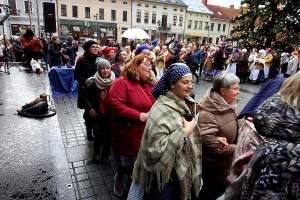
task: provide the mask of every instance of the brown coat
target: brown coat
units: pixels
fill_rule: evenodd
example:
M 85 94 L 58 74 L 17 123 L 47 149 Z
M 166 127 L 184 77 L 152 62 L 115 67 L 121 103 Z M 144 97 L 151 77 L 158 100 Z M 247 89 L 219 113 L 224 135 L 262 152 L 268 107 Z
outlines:
M 225 183 L 226 179 L 229 174 L 233 156 L 236 146 L 234 143 L 237 136 L 238 128 L 238 122 L 236 116 L 235 110 L 219 100 L 212 95 L 211 89 L 209 89 L 200 101 L 200 110 L 198 120 L 198 124 L 200 128 L 200 132 L 202 141 L 202 146 L 203 154 L 202 158 L 203 166 L 212 170 L 216 172 L 212 175 L 211 179 L 220 182 Z M 216 137 L 225 137 L 229 145 L 228 149 L 220 149 L 219 147 L 220 143 L 216 139 Z
M 214 70 L 213 61 L 212 63 L 213 59 L 212 61 L 213 57 L 213 52 L 212 54 L 208 53 L 208 55 L 204 63 L 206 73 L 207 72 L 211 72 Z
M 247 54 L 242 54 L 239 58 L 239 62 L 237 66 L 237 73 L 247 73 L 249 68 L 248 65 L 248 59 L 249 55 Z

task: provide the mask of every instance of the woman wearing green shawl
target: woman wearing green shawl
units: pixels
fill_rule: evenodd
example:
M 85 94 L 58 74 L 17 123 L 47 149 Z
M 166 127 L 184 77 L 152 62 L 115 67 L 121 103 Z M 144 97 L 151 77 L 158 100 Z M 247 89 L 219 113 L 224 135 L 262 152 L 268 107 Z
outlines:
M 193 199 L 198 196 L 201 186 L 201 143 L 199 127 L 195 124 L 196 110 L 196 105 L 193 99 L 189 96 L 192 89 L 192 75 L 188 67 L 185 64 L 177 63 L 169 67 L 152 91 L 153 95 L 157 100 L 150 110 L 137 159 L 132 176 L 133 180 L 128 197 L 128 199 L 166 199 L 179 200 Z M 190 114 L 190 119 L 184 114 Z

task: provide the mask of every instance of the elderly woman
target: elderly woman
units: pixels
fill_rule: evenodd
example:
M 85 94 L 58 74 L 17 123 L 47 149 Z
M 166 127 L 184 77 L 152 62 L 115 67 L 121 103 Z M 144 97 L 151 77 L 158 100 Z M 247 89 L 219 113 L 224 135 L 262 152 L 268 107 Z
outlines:
M 200 132 L 202 141 L 203 155 L 202 169 L 203 181 L 203 187 L 200 193 L 200 199 L 210 200 L 215 199 L 224 193 L 226 186 L 226 177 L 228 176 L 234 152 L 236 146 L 235 143 L 237 136 L 239 124 L 236 117 L 237 99 L 237 95 L 240 93 L 239 88 L 239 79 L 235 74 L 224 71 L 217 75 L 214 79 L 212 88 L 209 89 L 199 102 L 200 106 L 200 111 L 198 119 L 198 124 L 200 127 Z M 223 137 L 224 141 L 227 145 L 220 145 L 219 137 Z
M 124 48 L 127 53 L 127 57 L 128 61 L 127 59 L 128 63 L 132 58 L 132 54 L 131 49 L 129 45 L 126 45 L 125 48 Z
M 287 70 L 285 76 L 285 77 L 289 78 L 288 77 L 295 75 L 293 74 L 296 74 L 299 61 L 298 60 L 298 53 L 297 51 L 293 51 L 289 61 L 288 63 Z
M 265 59 L 266 54 L 265 50 L 261 49 L 263 50 L 259 50 L 258 56 L 254 58 L 254 61 L 250 67 L 251 70 L 252 68 L 249 78 L 249 80 L 253 81 L 255 84 L 259 84 L 260 82 L 264 82 L 265 78 L 264 73 Z
M 151 108 L 155 100 L 151 92 L 156 80 L 154 74 L 151 69 L 150 58 L 142 54 L 137 56 L 136 56 L 127 64 L 122 72 L 122 76 L 115 81 L 110 90 L 109 97 L 109 103 L 108 105 L 112 116 L 111 123 L 112 144 L 112 148 L 115 154 L 116 159 L 118 163 L 118 170 L 114 178 L 114 193 L 118 196 L 122 196 L 124 192 L 123 189 L 123 176 L 126 174 L 131 177 L 133 166 L 137 156 L 146 122 Z M 125 184 L 125 189 L 129 189 L 132 180 L 129 177 Z
M 24 47 L 23 46 L 20 40 L 20 37 L 18 36 L 15 37 L 15 42 L 13 44 L 13 49 L 15 57 L 15 61 L 18 62 L 22 62 L 23 52 Z
M 115 74 L 111 72 L 111 67 L 110 63 L 106 60 L 99 57 L 96 60 L 97 71 L 94 76 L 87 79 L 85 86 L 81 92 L 84 101 L 85 110 L 89 111 L 85 113 L 91 120 L 94 138 L 94 146 L 93 150 L 94 154 L 94 159 L 98 164 L 100 160 L 100 151 L 102 145 L 101 159 L 103 163 L 108 164 L 110 163 L 109 157 L 111 144 L 110 123 L 110 117 L 108 113 L 107 107 L 108 101 L 108 93 L 111 86 L 115 79 Z
M 300 95 L 300 71 L 293 76 L 287 79 L 283 82 L 279 92 L 264 102 L 254 113 L 254 124 L 258 134 L 262 135 L 264 138 L 256 150 L 252 157 L 244 180 L 241 199 L 299 199 L 300 193 L 300 189 L 299 185 L 300 181 L 300 172 L 299 168 L 300 152 L 299 148 L 300 144 Z
M 189 68 L 184 64 L 177 63 L 169 67 L 152 91 L 152 93 L 157 100 L 151 109 L 144 132 L 140 149 L 135 166 L 133 176 L 134 181 L 130 190 L 129 199 L 133 199 L 131 195 L 141 190 L 145 192 L 135 199 L 164 199 L 181 200 L 192 199 L 198 196 L 201 185 L 201 140 L 199 127 L 195 124 L 196 112 L 196 105 L 193 99 L 189 97 L 192 87 L 193 81 L 192 74 Z
M 289 58 L 289 54 L 285 52 L 284 51 L 281 55 L 280 64 L 279 77 L 286 77 L 287 68 L 289 60 L 290 60 Z
M 101 52 L 102 54 L 102 58 L 107 60 L 109 61 L 111 65 L 115 63 L 116 54 L 118 51 L 116 47 L 110 47 L 106 46 L 108 47 L 103 48 Z
M 98 46 L 95 41 L 91 40 L 87 42 L 86 42 L 84 46 L 84 53 L 82 57 L 78 59 L 78 60 L 75 67 L 74 76 L 75 80 L 77 80 L 79 84 L 78 91 L 79 89 L 78 96 L 77 107 L 81 109 L 85 109 L 87 107 L 85 107 L 83 99 L 80 94 L 83 87 L 87 79 L 94 75 L 97 71 L 97 68 L 95 64 L 96 59 L 98 56 Z M 87 134 L 87 138 L 89 141 L 93 141 L 92 125 L 91 122 L 89 115 L 89 110 L 85 110 L 84 116 Z
M 239 58 L 239 64 L 237 66 L 237 75 L 240 79 L 241 83 L 242 83 L 246 82 L 248 74 L 248 69 L 249 69 L 248 65 L 248 61 L 249 55 L 247 53 L 247 49 L 242 49 L 242 53 Z
M 236 67 L 239 60 L 239 50 L 237 48 L 233 48 L 232 54 L 229 57 L 229 64 L 227 68 L 227 72 L 231 73 L 236 74 Z
M 117 79 L 118 78 L 119 78 L 121 74 L 121 73 L 124 69 L 126 64 L 127 64 L 128 57 L 127 57 L 128 55 L 126 51 L 125 50 L 122 50 L 118 51 L 116 58 L 116 62 L 112 65 L 112 70 L 114 73 Z

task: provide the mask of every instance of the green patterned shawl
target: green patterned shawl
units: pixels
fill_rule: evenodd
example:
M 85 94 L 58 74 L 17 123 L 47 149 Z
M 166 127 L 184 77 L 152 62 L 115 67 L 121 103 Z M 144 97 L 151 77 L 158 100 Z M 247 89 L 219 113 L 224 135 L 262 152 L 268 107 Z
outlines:
M 157 185 L 159 190 L 161 190 L 169 180 L 172 169 L 174 169 L 180 182 L 181 188 L 181 198 L 185 200 L 198 195 L 201 187 L 201 160 L 202 154 L 200 132 L 199 128 L 197 124 L 193 132 L 188 138 L 188 142 L 183 143 L 183 139 L 185 133 L 183 128 L 182 117 L 184 113 L 192 113 L 188 107 L 184 102 L 169 91 L 164 95 L 160 95 L 156 102 L 152 107 L 146 125 L 136 163 L 135 164 L 132 177 L 136 184 L 137 184 L 147 192 L 151 190 L 152 184 Z M 193 99 L 189 97 L 187 99 L 192 105 L 194 114 L 195 113 L 196 105 Z M 157 183 L 153 183 L 153 180 L 157 180 Z M 192 195 L 192 191 L 195 193 Z

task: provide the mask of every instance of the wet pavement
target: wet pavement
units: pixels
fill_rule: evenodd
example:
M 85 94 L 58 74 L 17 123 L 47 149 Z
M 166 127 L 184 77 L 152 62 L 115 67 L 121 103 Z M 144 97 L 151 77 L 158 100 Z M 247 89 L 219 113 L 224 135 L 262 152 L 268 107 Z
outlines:
M 41 119 L 27 118 L 17 115 L 16 109 L 38 97 L 42 93 L 51 93 L 51 91 L 47 73 L 38 74 L 25 72 L 27 68 L 21 67 L 21 73 L 17 68 L 13 67 L 10 69 L 11 75 L 0 73 L 0 187 L 0 199 L 61 199 L 65 200 L 86 199 L 124 199 L 127 197 L 117 198 L 113 192 L 113 179 L 117 166 L 112 154 L 110 157 L 112 165 L 96 164 L 92 161 L 93 156 L 92 151 L 92 142 L 87 141 L 82 110 L 78 109 L 76 99 L 71 99 L 68 97 L 64 97 L 53 99 L 49 102 L 50 106 L 56 109 L 57 115 L 47 118 Z M 240 100 L 238 107 L 240 110 L 259 89 L 261 85 L 245 84 L 240 84 L 241 89 Z M 196 86 L 195 99 L 198 101 L 201 97 L 212 84 L 205 81 L 200 81 Z

